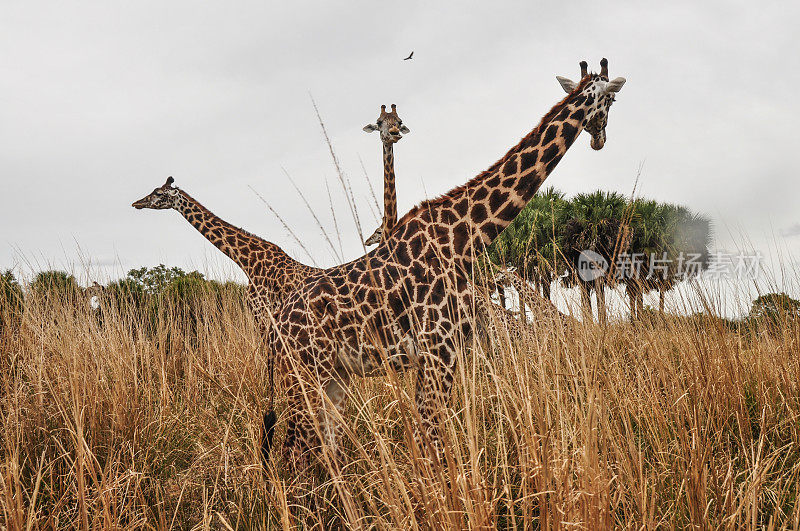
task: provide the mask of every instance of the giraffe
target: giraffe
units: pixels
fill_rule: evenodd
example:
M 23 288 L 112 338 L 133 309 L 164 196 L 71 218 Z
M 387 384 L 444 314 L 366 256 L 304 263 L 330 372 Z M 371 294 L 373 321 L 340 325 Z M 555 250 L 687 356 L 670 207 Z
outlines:
M 528 337 L 533 334 L 534 330 L 525 318 L 506 308 L 501 298 L 501 304 L 495 304 L 492 300 L 492 295 L 497 288 L 503 289 L 502 285 L 494 283 L 493 279 L 486 279 L 485 286 L 483 282 L 473 283 L 471 295 L 474 307 L 473 337 L 485 348 L 489 348 L 493 340 L 500 340 L 506 344 L 509 340 L 516 340 Z
M 576 322 L 574 318 L 560 311 L 550 300 L 535 289 L 518 273 L 512 268 L 501 268 L 495 278 L 497 285 L 501 287 L 508 286 L 512 286 L 519 296 L 520 315 L 524 319 L 528 319 L 525 315 L 525 309 L 526 305 L 536 313 L 548 316 L 565 324 L 572 324 Z
M 82 290 L 84 296 L 88 303 L 89 308 L 93 311 L 98 311 L 101 307 L 101 298 L 104 294 L 105 288 L 97 282 L 93 281 L 92 285 L 87 287 Z
M 301 284 L 304 279 L 321 269 L 303 264 L 293 259 L 277 245 L 232 225 L 218 217 L 180 188 L 172 186 L 175 180 L 170 176 L 164 185 L 155 189 L 148 195 L 132 204 L 135 209 L 173 209 L 178 211 L 186 220 L 215 246 L 238 265 L 248 277 L 248 301 L 262 330 L 267 329 L 269 318 L 269 311 L 276 306 Z
M 403 124 L 396 111 L 396 105 L 392 103 L 390 112 L 386 113 L 386 106 L 382 104 L 380 115 L 374 124 L 370 123 L 363 127 L 364 132 L 379 131 L 383 148 L 384 192 L 384 211 L 382 224 L 370 237 L 365 240 L 365 245 L 371 246 L 384 240 L 397 222 L 398 215 L 397 208 L 397 198 L 396 194 L 393 145 L 401 139 L 403 134 L 410 134 L 410 129 Z
M 473 326 L 468 310 L 473 302 L 470 274 L 477 258 L 525 206 L 584 129 L 591 135 L 591 147 L 598 151 L 605 145 L 608 111 L 626 79 L 609 80 L 607 59 L 601 60 L 601 73 L 589 73 L 587 62 L 581 62 L 581 79 L 577 82 L 557 76 L 557 80 L 568 95 L 555 105 L 531 132 L 486 171 L 435 199 L 424 201 L 401 218 L 388 237 L 362 258 L 312 274 L 275 312 L 275 325 L 268 333 L 267 346 L 277 365 L 287 399 L 287 431 L 283 446 L 284 457 L 295 467 L 304 466 L 322 442 L 338 454 L 337 442 L 342 429 L 337 420 L 343 408 L 346 388 L 351 377 L 376 375 L 391 370 L 416 369 L 415 400 L 421 420 L 418 433 L 436 457 L 442 455 L 438 426 L 452 386 L 458 346 Z M 262 458 L 269 456 L 271 439 L 263 437 Z

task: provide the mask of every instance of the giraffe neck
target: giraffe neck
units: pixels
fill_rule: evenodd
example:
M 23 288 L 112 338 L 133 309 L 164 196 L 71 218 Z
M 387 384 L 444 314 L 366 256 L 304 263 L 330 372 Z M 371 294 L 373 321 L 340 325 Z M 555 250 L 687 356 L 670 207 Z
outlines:
M 397 223 L 398 218 L 394 163 L 393 148 L 393 143 L 383 142 L 383 149 L 384 185 L 384 210 L 383 221 L 381 229 L 381 241 L 384 241 Z
M 484 250 L 516 217 L 534 195 L 584 128 L 587 113 L 595 103 L 595 97 L 587 98 L 581 91 L 592 79 L 587 75 L 577 88 L 551 109 L 538 125 L 500 160 L 464 185 L 456 188 L 436 199 L 424 202 L 404 216 L 398 223 L 395 233 L 399 239 L 409 240 L 432 224 L 437 225 L 437 232 L 447 233 L 452 227 L 452 235 L 448 237 L 453 260 L 468 267 Z
M 188 222 L 216 247 L 235 262 L 251 280 L 257 276 L 274 278 L 278 282 L 285 274 L 286 266 L 296 262 L 276 245 L 231 224 L 225 221 L 210 211 L 184 191 L 180 190 L 180 196 L 174 208 L 184 216 Z M 285 267 L 278 267 L 279 262 Z

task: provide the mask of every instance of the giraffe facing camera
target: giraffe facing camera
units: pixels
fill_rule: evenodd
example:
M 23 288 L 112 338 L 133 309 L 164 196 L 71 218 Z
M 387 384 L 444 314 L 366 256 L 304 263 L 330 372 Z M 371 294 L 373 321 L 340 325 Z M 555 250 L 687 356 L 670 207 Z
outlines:
M 363 127 L 364 132 L 379 131 L 383 148 L 384 190 L 384 211 L 382 224 L 370 237 L 365 240 L 365 245 L 373 245 L 382 241 L 392 230 L 398 219 L 395 179 L 393 144 L 399 141 L 403 134 L 410 134 L 410 129 L 404 125 L 397 113 L 395 104 L 391 104 L 391 112 L 386 113 L 386 106 L 382 104 L 380 114 L 375 123 L 370 123 Z
M 600 74 L 588 73 L 588 65 L 587 61 L 581 61 L 581 81 L 577 83 L 565 77 L 560 76 L 556 77 L 563 89 L 569 94 L 576 90 L 579 85 L 583 86 L 582 95 L 590 109 L 582 121 L 583 127 L 591 136 L 591 147 L 596 150 L 600 150 L 604 146 L 606 138 L 606 128 L 608 117 L 608 111 L 611 105 L 615 100 L 615 94 L 619 92 L 627 80 L 623 77 L 618 77 L 610 81 L 608 75 L 608 60 L 604 58 L 600 61 L 601 67 Z M 584 85 L 584 81 L 588 78 L 590 82 Z

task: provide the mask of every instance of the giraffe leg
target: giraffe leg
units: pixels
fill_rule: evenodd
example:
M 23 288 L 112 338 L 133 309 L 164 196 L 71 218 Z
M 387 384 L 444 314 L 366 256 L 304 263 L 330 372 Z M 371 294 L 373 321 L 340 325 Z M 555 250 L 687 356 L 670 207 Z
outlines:
M 420 435 L 422 444 L 430 444 L 436 458 L 441 458 L 442 447 L 440 427 L 442 423 L 442 413 L 447 406 L 452 389 L 455 357 L 455 349 L 448 347 L 443 347 L 435 351 L 427 354 L 422 357 L 416 380 L 415 399 L 417 408 L 421 418 Z
M 289 402 L 287 406 L 287 431 L 283 451 L 285 460 L 293 464 L 294 470 L 301 470 L 309 464 L 313 454 L 320 454 L 323 444 L 326 450 L 332 452 L 335 461 L 341 452 L 339 446 L 342 430 L 339 416 L 343 410 L 346 396 L 345 387 L 347 379 L 341 378 L 330 378 L 318 385 L 306 385 L 304 393 L 297 384 L 293 392 L 289 393 Z
M 346 396 L 345 384 L 348 382 L 344 379 L 331 379 L 324 387 L 325 392 L 327 399 L 320 410 L 319 421 L 322 438 L 323 443 L 332 454 L 335 460 L 339 460 L 341 452 L 340 443 L 342 436 L 343 429 L 340 418 L 344 411 L 344 407 Z
M 268 465 L 270 452 L 277 418 L 276 414 L 274 410 L 265 412 L 262 423 L 261 451 L 262 465 L 265 472 Z
M 270 409 L 264 413 L 261 432 L 261 457 L 263 470 L 266 471 L 272 444 L 275 428 L 277 421 L 277 416 L 274 409 Z M 256 321 L 258 326 L 260 346 L 259 350 L 263 349 L 267 341 L 268 329 L 268 324 L 258 308 L 255 295 L 251 295 L 248 299 L 256 315 Z M 269 392 L 274 394 L 275 390 L 272 379 L 274 375 L 270 375 L 270 387 Z M 269 401 L 272 403 L 272 396 Z
M 299 472 L 306 468 L 309 463 L 311 449 L 315 446 L 314 442 L 315 428 L 313 415 L 309 414 L 309 410 L 318 408 L 319 401 L 311 396 L 306 398 L 298 393 L 299 396 L 290 397 L 286 409 L 286 419 L 287 429 L 283 447 L 283 459 L 291 468 L 295 472 Z

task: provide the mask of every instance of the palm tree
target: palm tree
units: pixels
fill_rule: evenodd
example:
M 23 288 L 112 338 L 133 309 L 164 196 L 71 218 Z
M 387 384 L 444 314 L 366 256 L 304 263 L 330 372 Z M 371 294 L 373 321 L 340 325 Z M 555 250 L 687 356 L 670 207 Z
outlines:
M 607 321 L 605 298 L 605 288 L 614 284 L 614 266 L 617 255 L 627 248 L 628 240 L 623 220 L 627 211 L 627 199 L 622 195 L 615 192 L 596 191 L 592 193 L 579 194 L 565 204 L 561 212 L 562 242 L 564 255 L 570 267 L 570 274 L 562 278 L 567 285 L 576 286 L 580 289 L 584 321 L 592 320 L 591 300 L 590 295 L 593 290 L 597 298 L 598 317 L 602 325 Z M 599 275 L 587 276 L 581 274 L 580 265 L 595 254 L 590 253 L 596 253 L 605 262 L 604 269 Z
M 707 265 L 710 258 L 710 247 L 713 234 L 710 220 L 702 215 L 693 213 L 686 207 L 670 204 L 662 205 L 665 228 L 665 246 L 664 254 L 668 260 L 669 268 L 664 268 L 665 274 L 656 277 L 653 288 L 659 292 L 659 310 L 663 315 L 665 303 L 665 293 L 673 288 L 681 281 L 691 276 L 699 275 L 701 268 Z M 697 267 L 687 267 L 687 261 L 690 257 Z
M 633 205 L 630 253 L 627 258 L 627 270 L 621 275 L 630 301 L 631 319 L 634 320 L 639 317 L 643 309 L 643 294 L 652 291 L 659 291 L 659 311 L 663 314 L 665 303 L 665 294 L 688 276 L 698 274 L 703 266 L 708 262 L 711 237 L 710 221 L 705 217 L 694 214 L 685 207 L 671 204 L 661 204 L 651 200 L 637 199 Z M 690 256 L 698 267 L 686 268 L 687 260 Z
M 551 297 L 551 286 L 566 266 L 561 249 L 561 227 L 557 225 L 557 221 L 566 202 L 563 194 L 549 187 L 545 192 L 535 197 L 529 206 L 530 210 L 530 229 L 529 238 L 526 245 L 527 249 L 526 258 L 517 266 L 524 278 L 532 280 L 534 284 L 549 301 Z
M 661 204 L 652 200 L 637 199 L 631 204 L 630 237 L 630 252 L 624 261 L 625 269 L 618 272 L 621 279 L 624 284 L 629 300 L 631 321 L 637 319 L 643 310 L 643 294 L 649 291 L 650 280 L 655 272 L 650 266 L 655 265 L 652 259 L 662 255 L 666 247 L 666 228 L 665 210 Z

